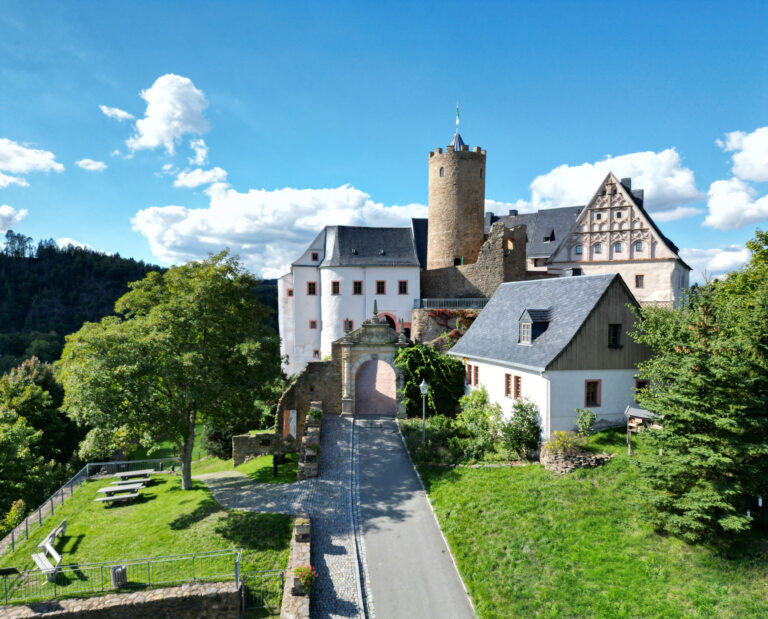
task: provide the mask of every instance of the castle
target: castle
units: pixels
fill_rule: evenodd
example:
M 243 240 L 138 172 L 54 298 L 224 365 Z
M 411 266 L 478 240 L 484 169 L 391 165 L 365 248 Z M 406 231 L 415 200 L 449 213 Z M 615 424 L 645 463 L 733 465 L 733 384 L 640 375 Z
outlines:
M 278 282 L 278 313 L 285 372 L 295 374 L 310 361 L 329 356 L 333 342 L 359 327 L 376 303 L 379 318 L 407 337 L 412 337 L 412 316 L 423 307 L 480 307 L 502 283 L 556 277 L 619 273 L 639 303 L 675 304 L 689 284 L 690 267 L 679 257 L 678 248 L 659 230 L 644 207 L 643 190 L 632 190 L 631 181 L 608 174 L 586 205 L 542 210 L 524 215 L 512 210 L 505 217 L 485 212 L 486 151 L 478 147 L 470 149 L 457 131 L 449 145 L 429 152 L 429 198 L 427 219 L 412 219 L 410 227 L 380 227 L 326 226 Z

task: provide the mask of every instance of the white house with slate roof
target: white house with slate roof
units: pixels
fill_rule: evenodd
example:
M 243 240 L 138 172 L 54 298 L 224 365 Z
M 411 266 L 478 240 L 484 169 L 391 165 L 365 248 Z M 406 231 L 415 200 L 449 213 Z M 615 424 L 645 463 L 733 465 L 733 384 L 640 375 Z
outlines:
M 399 332 L 401 328 L 409 335 L 414 300 L 420 298 L 420 266 L 411 228 L 384 228 L 337 226 L 325 226 L 299 259 L 292 263 L 290 272 L 278 279 L 278 314 L 281 339 L 281 354 L 285 360 L 284 369 L 289 375 L 299 372 L 309 361 L 318 360 L 331 354 L 331 344 L 343 336 L 346 328 L 351 331 L 361 326 L 364 319 L 370 319 L 375 299 L 379 317 Z
M 510 415 L 514 398 L 527 398 L 535 403 L 540 413 L 543 437 L 548 437 L 556 430 L 575 430 L 576 408 L 590 408 L 597 416 L 597 421 L 613 424 L 623 421 L 626 408 L 635 404 L 636 365 L 650 356 L 647 348 L 634 342 L 628 334 L 633 328 L 634 316 L 629 306 L 638 305 L 621 276 L 612 274 L 546 279 L 502 284 L 467 332 L 448 353 L 463 360 L 467 368 L 467 389 L 485 387 L 491 400 L 500 404 L 505 415 Z

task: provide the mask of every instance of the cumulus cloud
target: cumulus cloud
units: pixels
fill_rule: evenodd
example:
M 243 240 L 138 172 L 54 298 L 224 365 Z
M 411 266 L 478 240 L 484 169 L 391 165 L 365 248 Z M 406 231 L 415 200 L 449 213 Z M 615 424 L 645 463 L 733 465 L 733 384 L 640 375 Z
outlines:
M 191 171 L 181 171 L 174 182 L 174 186 L 179 187 L 183 187 L 194 188 L 202 185 L 220 182 L 224 181 L 227 176 L 227 172 L 223 169 L 219 167 L 215 167 L 209 170 L 204 170 L 199 168 Z
M 28 184 L 24 178 L 7 175 L 0 173 L 0 188 L 4 188 L 14 184 L 21 186 L 28 186 Z
M 58 247 L 62 249 L 72 246 L 72 247 L 93 250 L 93 247 L 85 243 L 83 243 L 67 237 L 63 237 L 56 240 Z
M 132 114 L 119 108 L 106 106 L 107 105 L 99 105 L 99 108 L 103 114 L 104 114 L 108 117 L 115 119 L 121 122 L 125 120 L 131 120 L 135 118 L 133 114 Z
M 369 195 L 349 185 L 328 189 L 305 189 L 251 190 L 245 193 L 237 191 L 222 183 L 215 183 L 205 191 L 211 200 L 207 208 L 191 209 L 181 206 L 156 206 L 140 210 L 132 220 L 133 228 L 146 237 L 155 256 L 165 263 L 178 263 L 205 257 L 208 252 L 215 252 L 227 247 L 242 257 L 246 266 L 255 273 L 267 277 L 277 277 L 287 272 L 290 264 L 325 225 L 409 226 L 411 217 L 426 217 L 427 207 L 423 205 L 388 206 L 372 201 Z
M 680 250 L 680 257 L 692 267 L 691 282 L 703 283 L 705 276 L 719 276 L 733 270 L 737 269 L 747 262 L 749 258 L 749 250 L 741 245 L 730 245 L 725 247 L 706 249 L 684 248 Z
M 653 219 L 658 222 L 666 222 L 673 221 L 703 213 L 703 209 L 692 207 L 686 207 L 681 206 L 668 210 L 654 213 Z
M 709 212 L 702 225 L 722 230 L 736 229 L 768 219 L 768 195 L 757 198 L 757 192 L 752 186 L 737 177 L 729 180 L 719 180 L 712 183 L 709 190 L 707 203 Z
M 87 158 L 85 158 L 80 160 L 76 161 L 76 165 L 85 170 L 90 171 L 101 171 L 105 170 L 108 166 L 103 162 L 94 160 Z
M 734 152 L 732 159 L 732 171 L 735 176 L 745 180 L 758 181 L 768 181 L 768 127 L 761 127 L 751 133 L 740 131 L 727 133 L 724 140 L 716 140 L 717 144 L 726 152 Z
M 612 171 L 617 178 L 632 177 L 633 188 L 644 189 L 644 205 L 655 214 L 673 211 L 683 204 L 704 198 L 696 187 L 693 171 L 683 166 L 679 153 L 673 147 L 657 153 L 650 151 L 632 153 L 614 157 L 608 156 L 597 162 L 572 166 L 565 164 L 535 178 L 530 186 L 532 200 L 517 203 L 520 210 L 527 211 L 557 207 L 587 204 L 606 175 Z M 676 211 L 681 217 L 690 214 Z
M 202 166 L 206 164 L 208 160 L 208 148 L 204 140 L 202 138 L 190 141 L 190 147 L 194 152 L 194 156 L 189 159 L 189 164 L 197 166 Z
M 64 166 L 55 160 L 55 155 L 51 152 L 27 147 L 7 138 L 0 138 L 0 170 L 7 172 L 23 174 L 34 171 L 52 171 L 60 172 L 64 171 Z
M 27 215 L 28 211 L 24 209 L 18 210 L 19 211 L 8 205 L 4 204 L 0 206 L 0 232 L 5 232 L 23 219 Z
M 485 211 L 492 212 L 496 215 L 507 215 L 510 210 L 516 210 L 520 213 L 525 213 L 534 212 L 538 209 L 531 203 L 523 200 L 519 200 L 513 203 L 494 200 L 490 199 L 485 199 Z
M 185 134 L 201 134 L 208 130 L 208 124 L 202 113 L 209 105 L 202 91 L 196 88 L 189 78 L 173 74 L 167 74 L 158 78 L 151 87 L 141 92 L 141 96 L 147 103 L 145 116 L 136 122 L 134 135 L 125 142 L 131 151 L 146 149 L 154 149 L 161 145 L 170 154 L 174 153 L 176 143 L 180 141 Z

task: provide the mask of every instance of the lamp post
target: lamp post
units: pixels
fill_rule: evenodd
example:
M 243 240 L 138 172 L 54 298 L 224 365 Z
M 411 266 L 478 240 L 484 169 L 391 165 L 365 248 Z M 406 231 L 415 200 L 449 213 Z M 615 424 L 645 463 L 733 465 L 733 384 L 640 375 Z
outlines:
M 428 386 L 424 378 L 419 386 L 422 397 L 423 408 L 422 415 L 422 445 L 425 445 L 425 411 L 426 397 L 428 390 Z

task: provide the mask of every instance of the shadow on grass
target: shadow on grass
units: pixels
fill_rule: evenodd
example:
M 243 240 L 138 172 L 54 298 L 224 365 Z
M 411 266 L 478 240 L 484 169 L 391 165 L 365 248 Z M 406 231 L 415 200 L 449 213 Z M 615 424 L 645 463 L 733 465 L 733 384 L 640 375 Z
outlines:
M 285 548 L 291 533 L 291 518 L 283 514 L 259 513 L 232 511 L 217 522 L 215 532 L 236 545 L 253 551 L 276 550 L 281 550 Z
M 211 514 L 219 511 L 221 507 L 213 498 L 207 498 L 191 512 L 179 516 L 169 523 L 169 527 L 174 530 L 182 530 L 190 528 L 193 525 L 203 520 Z
M 277 476 L 274 475 L 272 466 L 264 467 L 248 473 L 248 477 L 259 483 L 289 483 L 297 481 L 298 453 L 290 453 L 285 455 L 285 461 L 277 466 Z
M 83 533 L 75 536 L 64 535 L 63 538 L 62 553 L 67 553 L 72 554 L 76 552 L 85 536 Z

